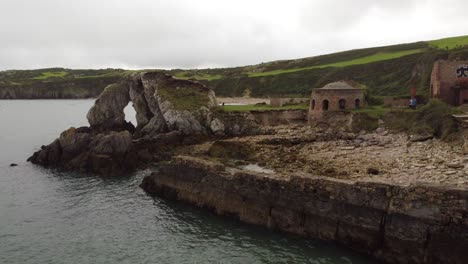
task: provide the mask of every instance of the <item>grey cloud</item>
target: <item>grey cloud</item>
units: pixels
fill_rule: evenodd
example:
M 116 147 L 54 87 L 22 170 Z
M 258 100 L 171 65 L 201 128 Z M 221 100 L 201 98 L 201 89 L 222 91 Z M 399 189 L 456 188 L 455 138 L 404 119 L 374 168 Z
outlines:
M 318 1 L 296 0 L 285 1 L 251 0 L 226 1 L 208 0 L 181 0 L 177 1 L 129 0 L 1 0 L 0 5 L 0 69 L 49 67 L 58 66 L 77 68 L 120 67 L 145 68 L 188 68 L 218 66 L 232 66 L 252 64 L 273 60 L 303 57 L 378 44 L 387 44 L 456 35 L 466 34 L 458 24 L 464 17 L 458 2 L 452 0 L 442 3 L 436 0 L 376 1 L 371 0 L 357 1 Z M 372 24 L 390 27 L 401 26 L 401 33 L 397 35 L 378 34 Z M 424 26 L 417 27 L 418 20 L 410 17 L 424 18 L 421 9 L 428 15 L 427 20 L 420 21 Z M 396 22 L 407 19 L 415 24 L 402 26 Z M 386 18 L 377 17 L 376 12 Z

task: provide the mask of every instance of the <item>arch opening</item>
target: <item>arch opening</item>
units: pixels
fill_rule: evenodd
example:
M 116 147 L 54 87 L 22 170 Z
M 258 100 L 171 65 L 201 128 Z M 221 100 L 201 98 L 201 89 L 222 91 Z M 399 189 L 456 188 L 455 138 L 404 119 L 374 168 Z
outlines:
M 355 108 L 360 108 L 360 103 L 361 105 L 360 99 L 356 99 L 355 102 Z
M 344 99 L 340 99 L 338 103 L 339 108 L 340 110 L 344 110 L 346 107 L 346 100 Z
M 314 110 L 315 108 L 315 102 L 314 98 L 311 102 L 311 109 Z
M 137 123 L 136 114 L 137 114 L 132 101 L 129 101 L 129 102 L 125 108 L 124 109 L 125 121 L 130 122 L 135 126 L 137 125 Z
M 329 101 L 327 100 L 323 100 L 322 105 L 322 110 L 327 111 L 329 107 Z

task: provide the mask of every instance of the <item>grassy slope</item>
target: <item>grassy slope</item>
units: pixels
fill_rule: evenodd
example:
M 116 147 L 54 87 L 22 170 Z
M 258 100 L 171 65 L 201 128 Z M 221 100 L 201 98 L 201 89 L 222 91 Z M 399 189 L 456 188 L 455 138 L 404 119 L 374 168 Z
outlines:
M 451 59 L 455 58 L 468 59 L 468 35 L 437 40 L 347 51 L 301 59 L 277 61 L 242 67 L 214 69 L 182 70 L 172 70 L 167 72 L 181 79 L 197 79 L 213 88 L 218 95 L 225 96 L 241 96 L 247 89 L 251 91 L 252 96 L 293 96 L 301 97 L 308 96 L 313 88 L 320 87 L 330 82 L 341 80 L 354 80 L 367 86 L 373 95 L 407 95 L 410 87 L 417 87 L 419 94 L 426 95 L 428 90 L 430 74 L 433 62 L 438 59 Z M 49 98 L 78 95 L 83 96 L 95 96 L 108 84 L 116 81 L 134 71 L 115 69 L 91 70 L 74 70 L 60 68 L 17 71 L 0 71 L 0 96 L 15 94 L 19 96 L 24 96 L 36 91 L 38 96 L 45 94 Z
M 354 80 L 367 86 L 373 95 L 408 95 L 410 87 L 416 87 L 420 95 L 427 96 L 432 65 L 437 59 L 468 59 L 468 37 L 458 37 L 427 42 L 423 42 L 349 51 L 302 59 L 287 61 L 280 61 L 245 67 L 220 70 L 204 70 L 208 73 L 215 74 L 224 74 L 224 78 L 212 81 L 203 81 L 215 89 L 216 93 L 225 96 L 240 96 L 246 88 L 252 91 L 252 96 L 308 96 L 313 88 L 321 87 L 327 83 L 339 80 Z M 450 42 L 450 49 L 440 48 Z
M 430 45 L 439 49 L 454 50 L 452 49 L 460 48 L 464 46 L 468 45 L 468 36 L 461 36 L 457 37 L 453 37 L 430 41 L 428 42 Z
M 50 69 L 28 70 L 13 70 L 0 72 L 0 99 L 5 98 L 23 98 L 27 99 L 46 98 L 82 98 L 95 97 L 100 94 L 107 85 L 117 82 L 124 76 L 128 74 L 128 71 L 115 69 L 91 70 L 74 70 L 59 68 L 52 68 Z
M 210 81 L 219 79 L 223 78 L 223 76 L 219 74 L 212 75 L 204 73 L 190 72 L 177 72 L 174 76 L 175 78 L 183 80 L 193 79 L 198 80 L 203 80 Z
M 312 69 L 332 67 L 343 67 L 355 65 L 367 64 L 380 61 L 394 59 L 409 55 L 416 53 L 420 53 L 424 51 L 423 49 L 413 49 L 409 50 L 390 52 L 380 52 L 367 56 L 355 59 L 326 64 L 300 68 L 291 69 L 268 71 L 269 72 L 251 73 L 248 74 L 249 77 L 257 77 L 289 73 Z
M 50 71 L 45 71 L 40 73 L 42 74 L 31 79 L 38 80 L 45 80 L 51 78 L 60 78 L 65 77 L 68 73 L 69 72 L 62 71 L 58 71 L 54 72 Z

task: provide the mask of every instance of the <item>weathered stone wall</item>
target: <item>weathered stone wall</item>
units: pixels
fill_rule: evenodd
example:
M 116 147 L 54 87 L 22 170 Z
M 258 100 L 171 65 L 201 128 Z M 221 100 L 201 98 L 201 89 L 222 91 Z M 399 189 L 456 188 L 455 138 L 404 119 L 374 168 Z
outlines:
M 244 222 L 268 227 L 308 237 L 338 242 L 357 251 L 362 252 L 389 263 L 466 263 L 468 244 L 468 219 L 467 215 L 468 191 L 459 189 L 423 185 L 413 186 L 398 186 L 380 183 L 356 182 L 304 175 L 275 175 L 259 174 L 227 168 L 220 164 L 190 157 L 176 157 L 172 162 L 162 165 L 159 172 L 147 177 L 143 180 L 142 187 L 150 193 L 169 198 L 185 201 L 200 207 L 208 208 L 220 215 L 233 216 Z
M 307 124 L 307 110 L 277 110 L 273 111 L 249 111 L 254 116 L 257 123 L 263 126 L 275 126 L 279 125 L 300 124 Z
M 312 92 L 311 101 L 309 109 L 309 119 L 320 119 L 324 112 L 333 111 L 347 110 L 356 108 L 356 100 L 359 100 L 359 106 L 362 107 L 365 102 L 364 97 L 363 91 L 359 89 L 317 89 Z M 342 98 L 345 100 L 345 108 L 340 110 L 339 102 Z M 324 103 L 326 99 L 328 102 L 328 109 L 324 109 Z
M 463 78 L 468 79 L 467 77 L 457 77 L 457 68 L 464 65 L 466 66 L 468 65 L 468 61 L 455 61 L 439 60 L 434 63 L 433 69 L 431 75 L 431 85 L 430 89 L 432 97 L 440 99 L 448 104 L 457 105 L 461 104 L 464 100 L 468 100 L 468 94 L 462 92 L 459 97 L 453 87 L 457 86 L 456 85 L 457 79 Z
M 302 103 L 309 102 L 309 98 L 271 98 L 270 101 L 270 105 L 274 107 L 280 107 L 286 104 L 297 104 Z

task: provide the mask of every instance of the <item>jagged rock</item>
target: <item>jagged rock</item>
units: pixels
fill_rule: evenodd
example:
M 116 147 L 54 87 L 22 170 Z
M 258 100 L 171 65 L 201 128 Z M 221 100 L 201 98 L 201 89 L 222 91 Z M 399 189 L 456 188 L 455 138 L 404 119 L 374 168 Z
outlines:
M 464 164 L 456 162 L 452 162 L 454 163 L 448 163 L 447 166 L 449 168 L 457 169 L 464 168 Z
M 135 161 L 127 157 L 130 153 L 132 145 L 132 137 L 129 131 L 111 132 L 107 134 L 92 134 L 83 129 L 76 129 L 72 127 L 62 133 L 58 139 L 48 146 L 42 146 L 41 150 L 33 154 L 28 160 L 33 163 L 48 167 L 53 166 L 61 167 L 72 170 L 86 170 L 102 174 L 121 174 L 137 167 Z
M 216 118 L 217 119 L 213 119 L 210 123 L 210 128 L 212 132 L 216 135 L 220 135 L 224 134 L 225 127 L 223 123 L 220 120 Z
M 124 109 L 128 104 L 130 100 L 128 85 L 122 82 L 117 84 L 113 84 L 106 87 L 100 96 L 96 99 L 95 103 L 89 111 L 87 115 L 88 121 L 92 127 L 98 128 L 106 130 L 113 130 L 121 127 L 125 127 L 126 123 L 125 118 Z
M 425 141 L 431 139 L 433 139 L 433 135 L 426 134 L 428 135 L 414 135 L 410 137 L 410 141 L 413 142 L 420 142 Z
M 380 128 L 377 128 L 375 132 L 379 134 L 381 134 L 385 132 L 385 128 L 382 127 L 378 127 Z
M 148 124 L 154 115 L 148 105 L 145 91 L 140 79 L 138 78 L 132 78 L 128 81 L 130 101 L 132 101 L 132 105 L 136 113 L 137 129 L 140 129 L 147 124 Z M 151 98 L 151 96 L 148 97 Z

